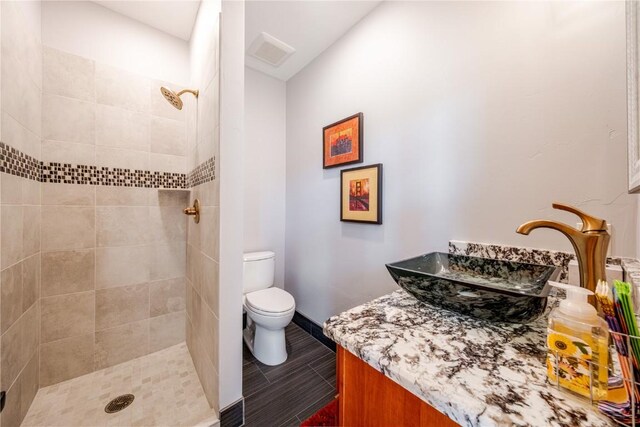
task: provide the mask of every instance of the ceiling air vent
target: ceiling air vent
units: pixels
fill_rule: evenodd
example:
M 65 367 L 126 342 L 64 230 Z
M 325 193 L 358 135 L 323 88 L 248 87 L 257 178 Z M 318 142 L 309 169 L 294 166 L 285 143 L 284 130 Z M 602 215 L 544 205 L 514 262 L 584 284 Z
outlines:
M 285 43 L 266 33 L 262 32 L 254 41 L 249 48 L 247 53 L 252 56 L 275 67 L 279 66 L 290 56 L 295 52 L 295 49 Z

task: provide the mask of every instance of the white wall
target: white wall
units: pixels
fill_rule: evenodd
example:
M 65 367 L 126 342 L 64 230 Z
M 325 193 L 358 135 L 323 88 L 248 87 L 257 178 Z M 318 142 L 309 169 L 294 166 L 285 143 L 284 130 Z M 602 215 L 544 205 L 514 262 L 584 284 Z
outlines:
M 287 172 L 286 289 L 294 295 L 299 310 L 320 324 L 329 316 L 397 288 L 384 268 L 385 263 L 436 250 L 446 251 L 449 239 L 571 250 L 565 237 L 550 230 L 537 230 L 527 237 L 513 231 L 524 221 L 537 218 L 559 219 L 575 225 L 576 217 L 551 210 L 552 201 L 566 202 L 609 220 L 615 228 L 613 255 L 636 256 L 636 196 L 627 195 L 626 170 L 625 30 L 624 3 L 506 2 L 388 2 L 381 5 L 287 84 Z M 364 114 L 364 164 L 384 163 L 384 226 L 339 222 L 339 169 L 322 170 L 321 127 L 362 110 Z
M 286 187 L 285 174 L 286 94 L 286 86 L 284 82 L 249 68 L 245 66 L 245 148 L 244 157 L 245 165 L 244 220 L 244 252 L 271 250 L 276 252 L 276 267 L 275 284 L 280 287 L 284 287 L 285 235 L 285 197 Z
M 142 75 L 187 86 L 190 80 L 189 63 L 189 46 L 187 42 L 88 1 L 43 1 L 42 6 L 42 41 L 44 45 L 52 47 L 106 64 L 118 67 Z
M 243 225 L 244 149 L 244 1 L 226 0 L 222 2 L 220 62 L 220 161 L 219 167 L 220 181 L 220 313 L 219 345 L 220 405 L 221 411 L 242 398 L 242 279 Z

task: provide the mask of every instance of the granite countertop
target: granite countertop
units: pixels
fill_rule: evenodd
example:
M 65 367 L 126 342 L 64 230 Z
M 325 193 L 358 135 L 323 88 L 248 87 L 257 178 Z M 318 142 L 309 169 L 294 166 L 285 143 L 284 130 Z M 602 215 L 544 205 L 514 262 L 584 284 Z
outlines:
M 399 290 L 328 319 L 324 326 L 324 333 L 340 345 L 458 423 L 464 426 L 608 426 L 615 425 L 588 402 L 547 384 L 545 364 L 546 315 L 528 325 L 489 323 L 460 315 L 421 303 L 404 291 Z

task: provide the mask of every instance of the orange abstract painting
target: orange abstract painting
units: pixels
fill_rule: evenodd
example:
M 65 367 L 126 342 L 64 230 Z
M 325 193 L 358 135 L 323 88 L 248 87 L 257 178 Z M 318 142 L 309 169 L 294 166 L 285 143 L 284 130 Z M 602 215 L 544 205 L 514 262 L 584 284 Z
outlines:
M 362 130 L 363 113 L 357 114 L 330 125 L 323 128 L 323 168 L 329 168 L 349 164 L 363 162 L 362 149 L 363 151 Z

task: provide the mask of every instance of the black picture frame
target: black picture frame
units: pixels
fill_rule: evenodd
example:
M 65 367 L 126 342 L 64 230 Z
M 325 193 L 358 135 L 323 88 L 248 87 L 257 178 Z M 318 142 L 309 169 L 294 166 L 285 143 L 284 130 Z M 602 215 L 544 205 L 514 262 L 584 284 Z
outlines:
M 378 164 L 374 164 L 341 170 L 340 187 L 340 221 L 346 222 L 376 224 L 378 225 L 382 224 L 383 202 L 383 165 L 379 162 Z M 345 189 L 344 180 L 344 174 L 360 170 L 373 169 L 377 169 L 377 177 L 376 182 L 377 182 L 375 198 L 377 199 L 376 220 L 362 220 L 345 218 L 344 193 Z

